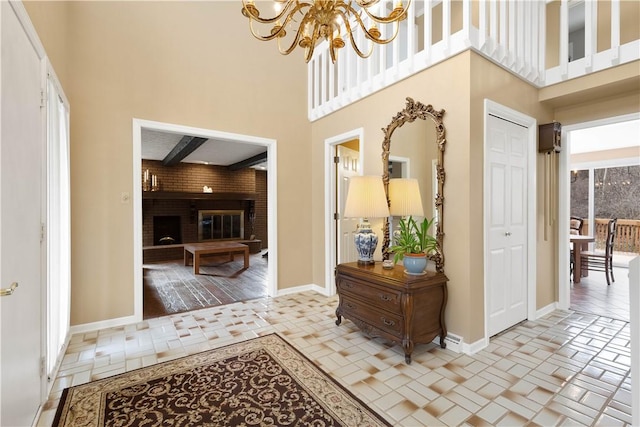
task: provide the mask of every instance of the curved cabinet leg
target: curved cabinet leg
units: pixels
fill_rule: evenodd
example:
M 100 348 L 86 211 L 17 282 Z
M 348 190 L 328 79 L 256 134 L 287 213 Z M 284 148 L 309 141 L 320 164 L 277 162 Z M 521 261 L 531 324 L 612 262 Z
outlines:
M 409 364 L 411 363 L 411 355 L 413 351 L 414 347 L 414 342 L 411 340 L 405 338 L 402 343 L 402 346 L 405 353 L 405 361 L 408 365 Z
M 342 319 L 341 313 L 340 315 L 339 309 L 336 309 L 336 313 L 337 321 L 336 319 L 335 323 L 338 327 L 341 323 Z

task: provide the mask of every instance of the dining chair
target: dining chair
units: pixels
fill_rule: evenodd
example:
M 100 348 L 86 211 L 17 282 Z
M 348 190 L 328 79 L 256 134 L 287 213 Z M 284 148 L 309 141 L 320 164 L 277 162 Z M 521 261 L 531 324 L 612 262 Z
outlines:
M 594 271 L 600 271 L 605 272 L 606 279 L 608 285 L 615 281 L 613 271 L 612 260 L 614 243 L 616 231 L 617 218 L 609 220 L 607 227 L 607 234 L 605 244 L 605 251 L 587 251 L 581 252 L 581 268 Z
M 580 217 L 572 216 L 570 218 L 570 234 L 577 235 L 582 235 L 582 232 L 584 219 Z M 572 249 L 570 249 L 570 281 L 573 276 L 573 272 L 575 267 L 575 259 L 574 254 Z
M 570 234 L 573 234 L 582 235 L 583 223 L 584 222 L 583 218 L 572 216 L 570 218 Z

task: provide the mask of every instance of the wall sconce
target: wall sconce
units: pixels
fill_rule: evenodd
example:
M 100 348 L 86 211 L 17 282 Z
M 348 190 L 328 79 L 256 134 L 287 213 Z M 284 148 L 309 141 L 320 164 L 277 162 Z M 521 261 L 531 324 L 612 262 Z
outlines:
M 389 210 L 381 176 L 357 176 L 350 179 L 343 216 L 346 218 L 361 218 L 361 222 L 358 226 L 354 236 L 355 247 L 359 254 L 358 261 L 359 264 L 374 264 L 373 256 L 378 242 L 378 236 L 372 231 L 368 218 L 383 218 L 389 216 Z

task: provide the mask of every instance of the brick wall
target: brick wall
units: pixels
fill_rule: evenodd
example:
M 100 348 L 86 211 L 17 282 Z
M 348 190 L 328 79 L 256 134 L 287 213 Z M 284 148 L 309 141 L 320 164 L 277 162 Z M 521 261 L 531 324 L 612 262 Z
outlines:
M 248 216 L 250 201 L 204 200 L 167 200 L 145 199 L 143 202 L 143 246 L 149 246 L 153 245 L 153 216 L 179 216 L 181 219 L 182 243 L 198 242 L 198 211 L 203 210 L 245 210 L 245 218 L 244 231 L 246 240 L 250 237 L 250 227 Z
M 147 169 L 158 176 L 160 191 L 171 192 L 190 192 L 201 193 L 204 185 L 212 187 L 214 193 L 257 193 L 254 207 L 256 214 L 253 231 L 256 239 L 262 240 L 262 249 L 267 248 L 267 172 L 249 168 L 231 172 L 226 167 L 183 163 L 167 168 L 159 161 L 142 160 L 142 173 Z M 143 199 L 143 246 L 153 246 L 153 216 L 177 216 L 181 218 L 182 243 L 198 242 L 198 210 L 245 210 L 244 238 L 249 240 L 252 230 L 249 220 L 249 211 L 252 201 L 236 200 L 185 200 Z M 182 257 L 182 249 L 168 249 L 145 251 L 144 262 L 151 262 L 170 259 L 178 259 Z
M 265 249 L 268 247 L 267 242 L 268 242 L 267 223 L 268 214 L 267 205 L 268 200 L 267 171 L 260 170 L 256 170 L 255 175 L 255 182 L 257 195 L 257 199 L 255 203 L 256 217 L 254 225 L 256 239 L 262 240 L 262 248 Z
M 247 168 L 236 171 L 229 171 L 227 167 L 220 166 L 184 163 L 169 167 L 162 165 L 162 161 L 142 160 L 142 173 L 148 169 L 150 173 L 158 176 L 160 191 L 202 192 L 204 185 L 211 187 L 214 192 L 256 192 L 255 168 Z

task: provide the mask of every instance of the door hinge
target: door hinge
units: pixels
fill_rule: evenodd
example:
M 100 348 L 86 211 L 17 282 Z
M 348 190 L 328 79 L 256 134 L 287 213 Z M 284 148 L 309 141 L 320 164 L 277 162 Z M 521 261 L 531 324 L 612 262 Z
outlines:
M 46 227 L 45 223 L 41 223 L 40 238 L 40 243 L 41 243 L 45 240 L 46 232 Z
M 339 220 L 340 218 L 339 213 L 334 213 L 334 220 Z
M 45 90 L 41 90 L 41 103 L 40 107 L 43 108 L 45 108 L 47 104 L 47 95 Z
M 45 375 L 46 367 L 46 362 L 45 357 L 41 357 L 40 360 L 40 375 L 41 377 Z
M 338 156 L 334 156 L 334 160 L 333 158 L 335 164 L 339 164 L 340 162 L 340 157 Z

